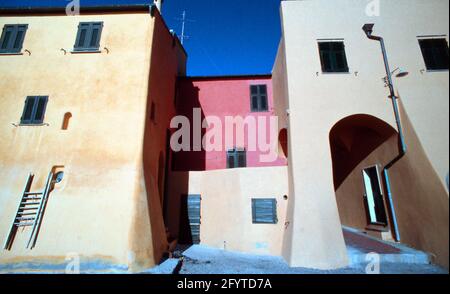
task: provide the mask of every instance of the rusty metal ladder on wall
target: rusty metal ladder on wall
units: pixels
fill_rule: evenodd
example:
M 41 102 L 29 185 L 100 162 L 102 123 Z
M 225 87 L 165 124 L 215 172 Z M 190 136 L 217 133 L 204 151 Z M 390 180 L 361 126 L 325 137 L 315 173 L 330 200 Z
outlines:
M 20 227 L 33 227 L 26 247 L 28 249 L 33 249 L 35 245 L 37 237 L 42 221 L 43 215 L 50 191 L 53 180 L 53 174 L 51 171 L 48 176 L 44 190 L 41 192 L 30 192 L 31 185 L 34 177 L 34 174 L 29 174 L 19 205 L 4 246 L 5 251 L 11 249 L 15 234 Z

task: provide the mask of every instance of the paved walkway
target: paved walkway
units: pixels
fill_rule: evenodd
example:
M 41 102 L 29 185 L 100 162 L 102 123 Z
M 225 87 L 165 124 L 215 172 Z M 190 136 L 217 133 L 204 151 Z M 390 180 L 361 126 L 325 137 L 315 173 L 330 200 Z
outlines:
M 194 246 L 183 253 L 185 257 L 179 274 L 366 274 L 366 264 L 359 264 L 343 269 L 327 271 L 301 268 L 290 268 L 284 260 L 280 257 L 252 255 L 225 251 L 201 246 Z M 380 263 L 380 274 L 448 274 L 448 271 L 433 265 L 426 264 L 384 263 Z

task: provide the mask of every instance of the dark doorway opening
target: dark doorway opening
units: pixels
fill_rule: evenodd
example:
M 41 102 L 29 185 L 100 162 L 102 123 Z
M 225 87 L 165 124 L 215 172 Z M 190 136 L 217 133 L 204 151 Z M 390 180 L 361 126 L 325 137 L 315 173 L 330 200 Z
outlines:
M 377 166 L 372 166 L 374 167 L 367 168 L 363 170 L 363 174 L 365 190 L 365 201 L 366 207 L 368 214 L 368 219 L 370 224 L 375 225 L 379 225 L 386 226 L 388 221 L 386 212 L 385 207 L 379 174 L 379 170 Z

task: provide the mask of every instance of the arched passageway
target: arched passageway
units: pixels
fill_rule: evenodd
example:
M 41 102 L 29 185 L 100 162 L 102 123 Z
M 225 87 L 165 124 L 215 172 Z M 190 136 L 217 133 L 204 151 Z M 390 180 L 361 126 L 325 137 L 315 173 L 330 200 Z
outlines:
M 362 114 L 357 114 L 343 119 L 334 125 L 330 132 L 329 138 L 333 167 L 333 177 L 340 217 L 343 225 L 363 230 L 374 229 L 379 232 L 389 230 L 389 225 L 384 187 L 382 179 L 382 171 L 384 166 L 398 154 L 398 143 L 396 130 L 385 122 L 373 116 Z

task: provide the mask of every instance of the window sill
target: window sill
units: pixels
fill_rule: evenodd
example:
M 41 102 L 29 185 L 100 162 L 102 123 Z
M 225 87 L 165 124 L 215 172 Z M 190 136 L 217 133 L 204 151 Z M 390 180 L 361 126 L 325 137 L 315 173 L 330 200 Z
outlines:
M 322 72 L 323 75 L 349 75 L 352 73 L 349 71 L 347 72 Z
M 444 73 L 449 72 L 449 69 L 434 69 L 436 70 L 430 69 L 432 70 L 426 70 L 427 73 Z
M 24 55 L 24 54 L 20 52 L 18 53 L 0 53 L 0 56 L 17 56 Z
M 270 111 L 268 110 L 251 110 L 251 113 L 270 113 Z
M 84 51 L 72 51 L 69 53 L 74 54 L 98 54 L 103 52 L 99 50 L 86 50 Z
M 388 226 L 387 224 L 383 224 L 379 223 L 381 224 L 371 224 L 366 227 L 366 230 L 369 231 L 384 232 L 388 232 L 389 230 Z
M 35 124 L 26 124 L 16 123 L 12 123 L 13 126 L 18 127 L 36 127 L 47 126 L 51 126 L 47 123 Z

